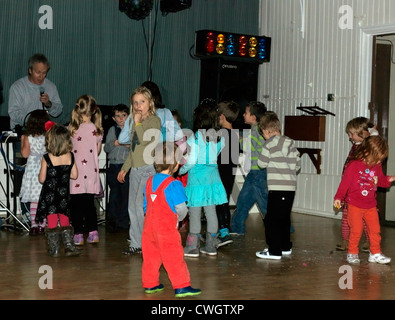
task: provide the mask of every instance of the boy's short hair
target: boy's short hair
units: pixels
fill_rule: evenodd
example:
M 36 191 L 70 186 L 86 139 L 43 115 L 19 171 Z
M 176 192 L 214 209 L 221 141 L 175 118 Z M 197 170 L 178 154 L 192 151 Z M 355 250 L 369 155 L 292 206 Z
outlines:
M 240 108 L 239 104 L 234 101 L 223 101 L 218 104 L 218 111 L 220 115 L 223 114 L 229 123 L 233 123 L 237 118 L 239 114 L 240 110 Z
M 114 117 L 116 113 L 117 112 L 124 112 L 129 115 L 129 109 L 130 111 L 129 107 L 128 107 L 124 104 L 119 104 L 117 105 L 112 108 L 112 113 Z
M 249 102 L 247 106 L 248 107 L 250 108 L 250 114 L 256 117 L 257 124 L 258 123 L 259 123 L 261 118 L 267 111 L 267 109 L 264 103 L 257 101 L 251 101 L 253 102 Z
M 163 171 L 168 170 L 173 173 L 177 165 L 180 161 L 182 157 L 182 150 L 178 146 L 178 145 L 173 142 L 166 141 L 168 142 L 159 143 L 155 148 L 154 157 L 154 162 L 153 164 L 155 169 L 158 173 Z
M 281 135 L 281 123 L 276 113 L 269 111 L 264 114 L 261 118 L 259 123 L 259 127 L 261 131 L 264 130 L 268 130 L 270 133 L 275 132 L 279 132 Z

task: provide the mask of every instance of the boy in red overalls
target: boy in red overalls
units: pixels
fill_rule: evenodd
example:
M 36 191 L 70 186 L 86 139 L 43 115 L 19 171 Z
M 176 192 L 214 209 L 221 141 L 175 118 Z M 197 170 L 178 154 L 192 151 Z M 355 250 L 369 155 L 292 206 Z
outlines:
M 181 182 L 173 178 L 172 174 L 177 171 L 179 165 L 175 155 L 179 154 L 177 147 L 174 143 L 167 142 L 158 145 L 155 151 L 154 166 L 157 173 L 148 179 L 145 189 L 144 198 L 144 207 L 145 217 L 142 238 L 142 253 L 143 257 L 142 274 L 142 283 L 146 293 L 152 293 L 159 292 L 164 290 L 164 286 L 159 283 L 159 271 L 162 264 L 166 270 L 173 287 L 176 297 L 183 297 L 197 295 L 201 293 L 201 289 L 195 289 L 191 287 L 189 270 L 184 259 L 184 253 L 180 234 L 178 230 L 178 222 L 183 220 L 188 212 L 186 204 L 187 199 L 184 188 Z

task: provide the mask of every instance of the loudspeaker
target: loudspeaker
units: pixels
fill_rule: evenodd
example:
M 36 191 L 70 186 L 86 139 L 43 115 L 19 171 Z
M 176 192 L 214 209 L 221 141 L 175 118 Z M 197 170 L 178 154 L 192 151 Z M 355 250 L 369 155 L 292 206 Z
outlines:
M 101 105 L 97 106 L 99 107 L 102 114 L 102 125 L 104 132 L 103 136 L 104 140 L 103 143 L 104 143 L 109 129 L 110 129 L 111 125 L 112 127 L 115 123 L 116 122 L 112 119 L 113 115 L 113 110 L 114 106 L 112 105 Z
M 171 12 L 175 13 L 176 12 L 184 10 L 190 8 L 192 4 L 192 0 L 160 0 L 160 9 L 163 14 L 165 14 Z
M 257 63 L 224 60 L 220 58 L 218 59 L 201 59 L 201 66 L 200 89 L 200 101 L 206 98 L 210 98 L 214 99 L 218 102 L 232 100 L 236 102 L 240 105 L 240 113 L 235 123 L 233 124 L 234 128 L 240 129 L 249 128 L 249 125 L 245 125 L 243 115 L 247 104 L 251 101 L 257 101 L 258 70 L 259 64 Z

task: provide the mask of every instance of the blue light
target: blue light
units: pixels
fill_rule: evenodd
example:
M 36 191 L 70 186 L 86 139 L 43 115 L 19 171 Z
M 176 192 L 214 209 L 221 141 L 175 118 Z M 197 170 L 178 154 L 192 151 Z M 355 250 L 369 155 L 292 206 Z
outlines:
M 234 46 L 232 45 L 228 45 L 226 49 L 227 50 L 227 54 L 230 55 L 234 55 L 235 51 L 236 51 Z
M 258 55 L 259 59 L 265 59 L 266 57 L 266 50 L 264 48 L 260 48 L 258 52 Z
M 266 46 L 266 40 L 262 38 L 259 40 L 259 46 L 263 48 L 267 47 Z
M 230 34 L 227 39 L 228 44 L 233 45 L 234 45 L 236 41 L 234 36 Z

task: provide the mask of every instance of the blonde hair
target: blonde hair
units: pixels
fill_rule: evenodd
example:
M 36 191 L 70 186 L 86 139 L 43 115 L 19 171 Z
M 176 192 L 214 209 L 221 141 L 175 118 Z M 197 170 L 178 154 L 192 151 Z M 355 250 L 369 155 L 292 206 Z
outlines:
M 267 111 L 261 118 L 259 123 L 259 127 L 261 131 L 264 130 L 268 130 L 269 132 L 270 133 L 277 132 L 281 134 L 281 124 L 277 114 L 271 111 Z
M 356 117 L 348 122 L 346 126 L 346 132 L 347 134 L 351 133 L 356 133 L 359 137 L 363 139 L 369 136 L 369 128 L 373 128 L 373 125 L 368 118 L 362 117 Z
M 155 108 L 155 101 L 151 92 L 147 87 L 141 86 L 140 86 L 133 91 L 130 98 L 130 114 L 132 115 L 134 111 L 133 108 L 133 100 L 134 96 L 138 94 L 142 94 L 149 102 L 149 111 L 148 109 L 149 116 L 154 115 L 156 115 Z
M 47 152 L 56 156 L 60 156 L 65 154 L 71 152 L 73 146 L 72 144 L 70 131 L 64 126 L 56 123 L 45 133 L 45 147 Z
M 103 134 L 102 121 L 102 114 L 100 108 L 97 106 L 96 101 L 91 95 L 86 94 L 78 98 L 75 106 L 72 112 L 71 117 L 71 121 L 69 126 L 72 137 L 73 136 L 83 121 L 82 115 L 89 116 L 96 127 L 96 136 L 99 136 Z

